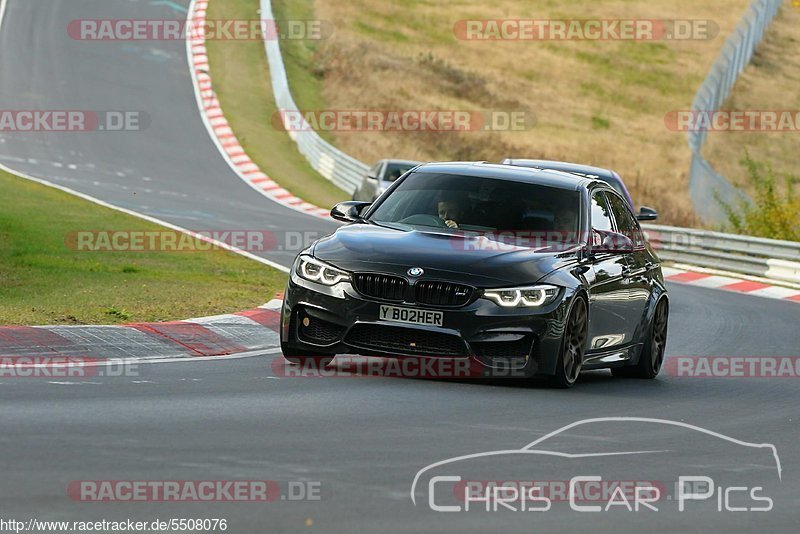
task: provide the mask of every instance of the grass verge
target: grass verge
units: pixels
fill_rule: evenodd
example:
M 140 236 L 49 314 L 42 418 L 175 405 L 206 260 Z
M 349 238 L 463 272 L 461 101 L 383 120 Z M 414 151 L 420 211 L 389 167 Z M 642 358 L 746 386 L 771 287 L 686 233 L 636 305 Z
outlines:
M 274 180 L 293 194 L 325 209 L 340 201 L 349 199 L 351 192 L 344 192 L 314 171 L 298 151 L 294 143 L 287 134 L 273 126 L 274 115 L 278 111 L 275 105 L 263 43 L 259 41 L 209 40 L 207 46 L 211 73 L 217 94 L 226 117 L 244 149 L 253 161 Z M 232 20 L 259 19 L 257 0 L 215 0 L 209 3 L 208 18 Z M 297 48 L 294 52 L 306 54 L 291 63 L 294 75 L 303 69 L 304 61 L 310 61 L 307 51 Z M 311 87 L 301 94 L 305 101 L 314 102 L 315 89 Z M 294 18 L 303 18 L 298 14 Z
M 284 287 L 286 274 L 223 250 L 184 252 L 93 252 L 79 251 L 68 245 L 70 232 L 93 230 L 159 231 L 164 228 L 95 204 L 54 189 L 0 172 L 0 318 L 0 325 L 86 324 L 117 324 L 130 322 L 174 320 L 237 311 L 263 304 Z

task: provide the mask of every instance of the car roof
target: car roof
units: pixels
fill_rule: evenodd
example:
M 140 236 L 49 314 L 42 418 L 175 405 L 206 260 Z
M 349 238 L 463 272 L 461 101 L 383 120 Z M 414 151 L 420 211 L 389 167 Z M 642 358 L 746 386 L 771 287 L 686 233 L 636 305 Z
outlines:
M 587 165 L 575 163 L 559 161 L 532 159 L 526 159 L 508 158 L 503 161 L 503 164 L 507 164 L 532 168 L 540 168 L 556 170 L 567 172 L 599 177 L 616 179 L 617 178 L 614 172 L 608 169 Z
M 380 161 L 390 164 L 396 164 L 412 166 L 416 166 L 424 162 L 419 161 L 400 159 L 384 159 Z
M 547 160 L 506 158 L 503 162 L 503 164 L 527 167 L 530 168 L 540 168 L 558 170 L 564 172 L 574 173 L 591 178 L 596 178 L 612 186 L 615 191 L 623 196 L 631 207 L 633 207 L 633 200 L 627 187 L 618 174 L 611 170 L 592 166 L 575 163 Z
M 546 169 L 537 169 L 528 167 L 489 163 L 485 162 L 435 162 L 421 165 L 412 172 L 423 172 L 460 175 L 476 177 L 504 179 L 573 190 L 579 190 L 585 187 L 588 188 L 595 180 L 570 173 Z

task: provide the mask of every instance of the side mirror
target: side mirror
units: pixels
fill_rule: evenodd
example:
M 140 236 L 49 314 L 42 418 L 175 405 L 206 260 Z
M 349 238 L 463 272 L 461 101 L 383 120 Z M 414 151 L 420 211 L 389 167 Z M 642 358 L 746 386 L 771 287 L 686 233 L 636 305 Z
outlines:
M 640 221 L 653 221 L 657 219 L 658 215 L 657 211 L 650 207 L 642 206 L 639 211 L 636 215 L 636 219 Z
M 634 248 L 633 241 L 625 235 L 610 231 L 598 230 L 592 230 L 592 243 L 591 252 L 596 253 L 627 254 L 633 252 Z
M 366 176 L 367 180 L 376 181 L 377 181 L 377 176 L 371 174 L 367 174 Z
M 345 202 L 340 202 L 333 207 L 330 214 L 333 219 L 345 222 L 357 222 L 363 220 L 360 214 L 363 209 L 372 204 L 368 202 L 354 201 L 347 201 Z

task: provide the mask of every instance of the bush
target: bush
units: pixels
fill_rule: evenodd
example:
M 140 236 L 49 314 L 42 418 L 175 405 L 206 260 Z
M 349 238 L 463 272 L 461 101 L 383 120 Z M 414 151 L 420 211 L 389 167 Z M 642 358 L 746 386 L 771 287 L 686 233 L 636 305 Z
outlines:
M 748 182 L 752 185 L 755 193 L 751 202 L 743 201 L 735 207 L 718 199 L 726 213 L 730 230 L 736 233 L 783 240 L 800 241 L 800 198 L 796 197 L 794 189 L 795 183 L 800 181 L 796 176 L 784 176 L 785 187 L 779 187 L 779 178 L 770 166 L 754 161 L 747 152 L 741 163 L 746 168 Z

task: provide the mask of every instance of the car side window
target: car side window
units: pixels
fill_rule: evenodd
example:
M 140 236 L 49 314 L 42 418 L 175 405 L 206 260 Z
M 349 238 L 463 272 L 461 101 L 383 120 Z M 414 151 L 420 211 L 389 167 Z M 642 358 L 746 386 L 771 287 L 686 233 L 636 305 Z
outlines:
M 596 230 L 613 231 L 613 226 L 609 208 L 606 199 L 606 195 L 601 191 L 595 191 L 591 197 L 591 218 L 592 228 Z
M 607 196 L 616 225 L 617 231 L 631 239 L 635 247 L 639 247 L 644 246 L 644 240 L 639 226 L 627 205 L 625 201 L 617 195 L 609 194 Z

